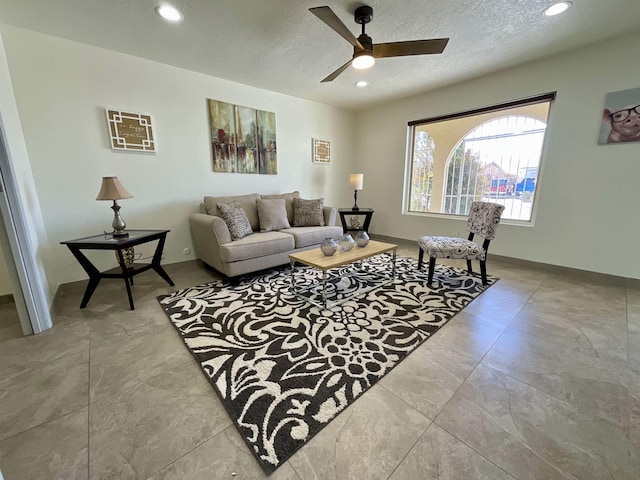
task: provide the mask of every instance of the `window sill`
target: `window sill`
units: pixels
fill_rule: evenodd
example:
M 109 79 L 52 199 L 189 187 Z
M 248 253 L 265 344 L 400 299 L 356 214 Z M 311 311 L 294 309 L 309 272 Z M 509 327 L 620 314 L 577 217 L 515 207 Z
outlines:
M 404 215 L 419 217 L 432 218 L 436 218 L 446 220 L 462 221 L 466 222 L 468 218 L 467 216 L 458 215 L 446 214 L 431 212 L 418 212 L 404 211 L 403 214 Z M 500 225 L 506 225 L 522 227 L 534 227 L 535 224 L 533 219 L 529 221 L 510 219 L 501 219 Z

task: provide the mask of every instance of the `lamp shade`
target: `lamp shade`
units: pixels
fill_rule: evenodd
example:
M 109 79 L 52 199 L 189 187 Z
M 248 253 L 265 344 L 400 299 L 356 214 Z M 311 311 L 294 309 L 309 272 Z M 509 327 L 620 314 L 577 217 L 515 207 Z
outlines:
M 363 179 L 364 175 L 362 174 L 351 174 L 350 177 L 350 185 L 352 190 L 362 190 L 363 188 Z
M 133 196 L 121 183 L 116 176 L 102 177 L 102 184 L 96 200 L 116 200 L 133 198 Z

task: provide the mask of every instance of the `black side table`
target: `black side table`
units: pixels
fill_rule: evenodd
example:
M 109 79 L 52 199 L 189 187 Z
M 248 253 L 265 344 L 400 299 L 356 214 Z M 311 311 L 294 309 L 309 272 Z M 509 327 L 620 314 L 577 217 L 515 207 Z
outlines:
M 364 230 L 368 234 L 368 230 L 374 211 L 373 209 L 369 208 L 361 208 L 358 210 L 354 210 L 351 208 L 339 208 L 338 211 L 341 221 L 343 229 L 343 233 L 347 233 L 349 231 L 355 231 Z M 364 224 L 363 224 L 362 228 L 352 228 L 347 225 L 346 221 L 345 216 L 351 216 L 353 215 L 365 216 Z
M 67 246 L 89 276 L 89 282 L 86 288 L 80 307 L 85 308 L 96 288 L 102 278 L 119 278 L 124 279 L 129 301 L 130 309 L 134 311 L 134 304 L 131 289 L 133 282 L 133 276 L 151 269 L 155 270 L 169 285 L 174 286 L 174 283 L 160 264 L 167 233 L 171 230 L 127 230 L 129 236 L 125 238 L 114 238 L 107 234 L 101 234 L 83 238 L 60 242 Z M 115 251 L 120 265 L 121 272 L 110 271 L 100 272 L 80 250 L 111 250 Z M 123 255 L 123 251 L 131 247 L 149 242 L 155 240 L 159 240 L 150 264 L 134 264 L 130 267 L 126 266 Z

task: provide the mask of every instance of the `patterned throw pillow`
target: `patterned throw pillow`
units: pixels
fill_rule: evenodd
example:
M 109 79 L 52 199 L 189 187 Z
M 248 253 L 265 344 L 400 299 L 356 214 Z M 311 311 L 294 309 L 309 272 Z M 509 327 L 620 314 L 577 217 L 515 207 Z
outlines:
M 263 232 L 272 231 L 290 228 L 290 224 L 287 217 L 285 198 L 281 199 L 276 199 L 256 200 L 256 204 L 260 223 L 260 230 Z
M 294 219 L 293 224 L 298 227 L 303 226 L 324 226 L 323 206 L 324 198 L 309 200 L 298 198 L 293 198 L 294 212 Z
M 232 202 L 227 204 L 218 204 L 217 206 L 221 216 L 227 225 L 231 235 L 232 240 L 237 240 L 249 234 L 253 233 L 250 223 L 245 212 L 239 203 Z

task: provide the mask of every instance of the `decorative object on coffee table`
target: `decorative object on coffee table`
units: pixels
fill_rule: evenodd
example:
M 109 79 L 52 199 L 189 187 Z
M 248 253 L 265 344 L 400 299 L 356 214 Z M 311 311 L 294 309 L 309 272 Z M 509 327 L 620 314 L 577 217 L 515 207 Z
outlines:
M 350 234 L 345 234 L 340 238 L 339 243 L 341 251 L 346 252 L 350 252 L 355 244 L 355 242 L 353 238 Z
M 350 185 L 354 192 L 354 205 L 352 209 L 355 211 L 359 211 L 359 207 L 357 205 L 357 191 L 363 189 L 363 174 L 350 174 Z
M 362 248 L 368 245 L 370 239 L 368 235 L 365 231 L 360 231 L 356 236 L 355 240 L 358 247 Z
M 128 232 L 125 232 L 126 224 L 119 212 L 120 210 L 117 200 L 133 198 L 133 195 L 126 190 L 117 177 L 113 176 L 105 177 L 103 176 L 101 188 L 95 200 L 112 200 L 114 204 L 110 207 L 114 212 L 114 219 L 112 223 L 113 230 L 110 234 L 115 238 L 123 238 L 128 236 Z
M 337 245 L 336 241 L 332 238 L 328 237 L 323 240 L 323 241 L 320 248 L 323 255 L 327 256 L 331 256 L 335 254 L 337 250 Z

